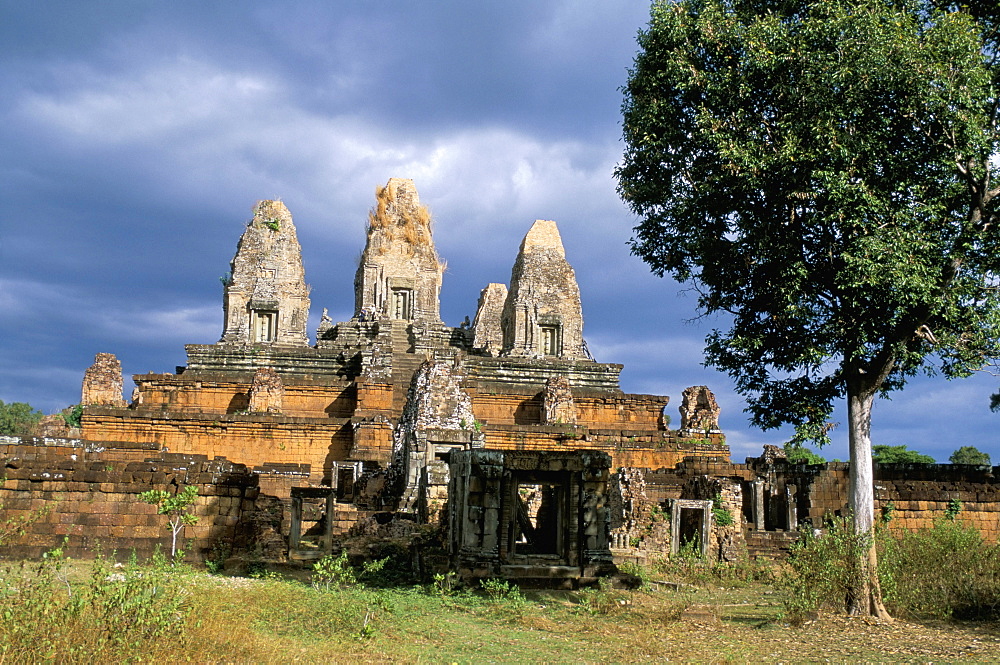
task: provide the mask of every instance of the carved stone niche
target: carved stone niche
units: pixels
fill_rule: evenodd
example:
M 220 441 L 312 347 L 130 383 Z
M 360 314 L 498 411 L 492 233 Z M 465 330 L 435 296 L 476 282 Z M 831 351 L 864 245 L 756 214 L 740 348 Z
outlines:
M 126 406 L 123 396 L 123 380 L 121 364 L 115 355 L 110 353 L 98 353 L 95 357 L 94 364 L 86 370 L 82 385 L 81 404 L 90 405 L 121 407 Z
M 250 387 L 248 391 L 249 409 L 250 413 L 281 413 L 283 407 L 284 387 L 279 375 L 273 368 L 265 367 L 256 370 Z
M 679 409 L 681 418 L 680 430 L 688 430 L 706 432 L 719 430 L 719 419 L 720 410 L 713 393 L 705 386 L 692 386 L 683 391 L 681 405 Z
M 573 425 L 577 424 L 577 411 L 569 381 L 563 376 L 553 376 L 548 379 L 543 397 L 544 424 L 564 424 Z

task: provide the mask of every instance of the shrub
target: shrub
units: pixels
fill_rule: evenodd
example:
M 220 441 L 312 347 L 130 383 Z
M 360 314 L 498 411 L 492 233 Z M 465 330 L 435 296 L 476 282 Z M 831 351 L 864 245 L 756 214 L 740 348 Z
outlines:
M 850 521 L 843 519 L 838 519 L 829 523 L 826 534 L 815 534 L 810 530 L 804 531 L 802 539 L 791 547 L 787 570 L 777 579 L 778 585 L 784 593 L 783 601 L 785 617 L 794 624 L 801 622 L 807 614 L 824 607 L 832 607 L 842 611 L 851 589 L 859 588 L 864 572 L 856 566 L 869 544 L 868 536 L 854 534 Z
M 165 565 L 140 565 L 133 556 L 128 565 L 114 564 L 98 555 L 88 581 L 73 583 L 64 572 L 64 559 L 61 549 L 48 552 L 37 564 L 23 562 L 0 569 L 0 595 L 4 609 L 0 614 L 0 661 L 31 662 L 52 660 L 101 662 L 136 661 L 144 658 L 150 647 L 165 640 L 174 641 L 185 629 L 190 608 L 182 577 Z
M 1000 546 L 987 544 L 977 530 L 958 521 L 941 519 L 930 529 L 886 535 L 879 539 L 880 553 L 879 573 L 887 608 L 897 615 L 920 619 L 973 618 L 977 619 L 994 618 L 1000 615 Z

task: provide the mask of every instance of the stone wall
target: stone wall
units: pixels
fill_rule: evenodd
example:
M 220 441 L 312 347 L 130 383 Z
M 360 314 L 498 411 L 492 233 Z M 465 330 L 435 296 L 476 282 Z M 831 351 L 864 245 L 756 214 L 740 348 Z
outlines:
M 352 444 L 353 434 L 350 418 L 300 418 L 282 415 L 262 414 L 216 414 L 208 415 L 167 411 L 139 412 L 93 407 L 84 410 L 83 428 L 89 440 L 124 441 L 152 444 L 170 451 L 204 455 L 211 459 L 219 455 L 252 467 L 272 463 L 305 464 L 311 467 L 313 480 L 319 482 L 329 473 L 332 462 L 346 459 Z
M 204 556 L 217 544 L 235 549 L 247 546 L 252 524 L 243 516 L 252 513 L 258 494 L 257 479 L 245 466 L 222 460 L 208 460 L 201 456 L 165 455 L 141 445 L 100 444 L 68 440 L 18 440 L 6 436 L 0 442 L 0 462 L 4 467 L 4 478 L 0 483 L 0 498 L 5 519 L 36 516 L 39 509 L 45 511 L 26 527 L 27 533 L 2 548 L 4 556 L 34 558 L 64 543 L 69 556 L 92 557 L 98 545 L 104 553 L 126 556 L 134 549 L 140 556 L 149 556 L 158 544 L 169 551 L 170 535 L 166 516 L 158 515 L 156 506 L 142 502 L 137 495 L 152 489 L 175 490 L 182 485 L 197 485 L 199 493 L 192 511 L 199 523 L 184 529 L 183 542 L 192 539 L 194 557 Z

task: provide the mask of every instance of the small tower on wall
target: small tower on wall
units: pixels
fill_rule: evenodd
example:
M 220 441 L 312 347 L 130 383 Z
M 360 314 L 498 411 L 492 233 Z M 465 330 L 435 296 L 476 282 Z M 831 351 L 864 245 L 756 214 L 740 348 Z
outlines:
M 580 294 L 574 271 L 565 258 L 565 253 L 556 223 L 552 221 L 537 220 L 523 240 L 512 271 L 510 287 L 504 306 L 501 322 L 503 337 L 503 356 L 548 357 L 576 360 L 588 359 L 582 336 L 583 322 Z
M 473 324 L 473 347 L 492 355 L 498 354 L 502 348 L 503 339 L 501 325 L 501 317 L 504 305 L 508 292 L 506 285 L 498 283 L 491 283 L 481 291 L 476 314 Z
M 225 286 L 224 299 L 224 331 L 220 343 L 239 344 L 258 343 L 301 346 L 309 345 L 306 330 L 310 303 L 308 287 L 305 282 L 300 247 L 290 212 L 281 201 L 264 200 L 255 205 L 253 217 L 240 239 Z
M 411 179 L 391 178 L 385 187 L 376 189 L 376 206 L 370 211 L 366 245 L 360 260 L 355 279 L 356 315 L 365 318 L 394 319 L 440 324 L 439 296 L 444 268 L 438 257 L 432 240 L 430 212 L 420 203 L 418 194 Z

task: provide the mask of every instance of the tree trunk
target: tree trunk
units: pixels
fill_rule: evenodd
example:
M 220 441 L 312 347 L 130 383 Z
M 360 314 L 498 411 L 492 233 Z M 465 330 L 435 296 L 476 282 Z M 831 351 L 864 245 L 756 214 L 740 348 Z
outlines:
M 852 516 L 854 531 L 863 546 L 857 550 L 856 570 L 858 587 L 852 591 L 848 600 L 848 612 L 853 615 L 873 616 L 886 621 L 892 621 L 882 602 L 880 587 L 877 574 L 877 557 L 874 535 L 874 489 L 872 448 L 870 436 L 871 411 L 875 392 L 862 390 L 855 381 L 848 380 L 849 439 L 850 443 L 850 469 L 849 506 Z

